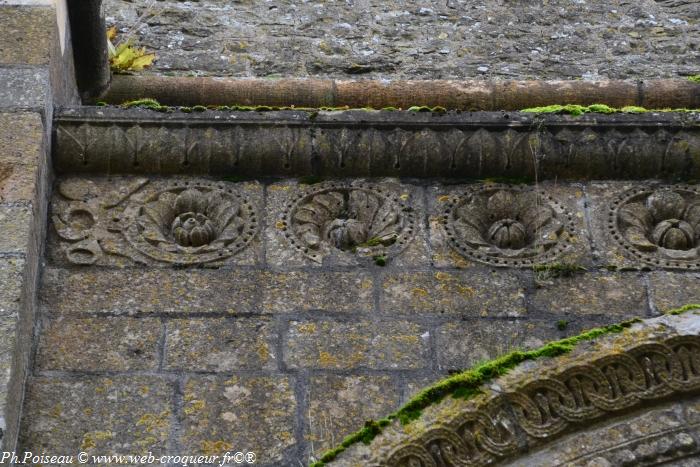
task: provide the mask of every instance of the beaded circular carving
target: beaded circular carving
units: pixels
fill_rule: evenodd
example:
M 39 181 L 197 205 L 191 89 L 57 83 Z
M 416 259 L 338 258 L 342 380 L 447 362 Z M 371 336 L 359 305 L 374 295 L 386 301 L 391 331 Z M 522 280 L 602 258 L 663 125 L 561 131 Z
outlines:
M 449 244 L 461 255 L 472 260 L 500 267 L 525 267 L 550 262 L 571 246 L 571 239 L 575 232 L 572 215 L 556 200 L 545 192 L 536 190 L 531 187 L 499 184 L 489 184 L 469 188 L 459 196 L 448 201 L 442 216 Z
M 114 223 L 125 223 L 124 236 L 133 247 L 144 255 L 157 260 L 179 264 L 190 264 L 205 263 L 225 259 L 235 254 L 247 246 L 257 233 L 258 225 L 255 208 L 235 190 L 222 183 L 202 181 L 192 182 L 184 181 L 174 183 L 147 196 L 143 202 L 125 210 L 124 216 L 132 219 L 113 218 Z
M 645 263 L 659 267 L 685 269 L 700 269 L 700 189 L 696 186 L 682 185 L 652 187 L 648 186 L 635 188 L 625 191 L 612 201 L 608 213 L 608 232 L 624 249 L 627 254 Z
M 279 226 L 285 236 L 295 248 L 314 261 L 321 262 L 323 258 L 335 250 L 363 257 L 384 258 L 398 254 L 407 244 L 414 234 L 415 216 L 413 209 L 394 193 L 378 186 L 361 183 L 348 184 L 337 182 L 325 182 L 310 187 L 288 203 L 283 212 L 284 218 Z

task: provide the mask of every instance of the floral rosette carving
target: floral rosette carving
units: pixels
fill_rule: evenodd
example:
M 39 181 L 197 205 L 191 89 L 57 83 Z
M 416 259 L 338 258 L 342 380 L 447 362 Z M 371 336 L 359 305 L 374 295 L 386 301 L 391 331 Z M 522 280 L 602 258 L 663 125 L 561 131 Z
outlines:
M 69 261 L 78 264 L 93 264 L 107 254 L 143 263 L 150 259 L 162 262 L 185 265 L 206 263 L 225 259 L 244 249 L 258 231 L 254 208 L 232 188 L 222 183 L 203 181 L 176 181 L 166 184 L 138 179 L 110 191 L 103 192 L 91 181 L 70 178 L 59 185 L 60 198 L 54 205 L 54 225 L 60 238 L 65 241 L 64 250 Z
M 571 222 L 571 215 L 567 213 L 561 204 L 545 193 L 526 187 L 517 187 L 506 185 L 490 184 L 467 190 L 460 196 L 449 201 L 443 215 L 443 221 L 450 245 L 460 254 L 470 259 L 498 266 L 525 267 L 549 261 L 569 247 L 569 242 L 574 232 Z
M 654 188 L 649 187 L 633 189 L 622 194 L 611 206 L 609 226 L 613 238 L 620 242 L 627 252 L 647 263 L 658 266 L 681 268 L 700 268 L 700 190 L 687 186 L 669 186 Z
M 151 195 L 138 210 L 137 218 L 124 231 L 126 237 L 136 250 L 154 259 L 181 264 L 203 263 L 218 260 L 230 256 L 244 247 L 250 240 L 255 232 L 255 218 L 252 208 L 231 190 L 226 190 L 213 185 L 188 184 L 174 186 Z
M 294 203 L 290 204 L 284 214 L 283 228 L 285 235 L 295 247 L 313 260 L 319 262 L 332 251 L 336 250 L 367 257 L 384 257 L 395 254 L 404 246 L 413 233 L 414 217 L 413 210 L 407 206 L 396 196 L 381 188 L 369 185 L 359 184 L 348 185 L 337 183 L 326 183 L 314 187 L 301 194 Z

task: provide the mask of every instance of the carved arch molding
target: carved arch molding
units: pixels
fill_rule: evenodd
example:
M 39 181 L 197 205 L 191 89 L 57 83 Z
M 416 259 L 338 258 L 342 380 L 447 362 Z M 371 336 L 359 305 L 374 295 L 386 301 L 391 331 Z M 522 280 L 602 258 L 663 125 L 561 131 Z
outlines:
M 557 374 L 534 380 L 515 390 L 508 390 L 462 412 L 456 412 L 439 423 L 433 423 L 417 436 L 408 435 L 392 449 L 365 463 L 372 467 L 439 467 L 478 466 L 507 463 L 522 465 L 519 460 L 532 447 L 550 446 L 566 434 L 589 429 L 591 424 L 625 413 L 700 394 L 700 336 L 676 336 L 661 342 L 643 343 L 589 362 L 570 366 Z M 627 439 L 616 440 L 618 445 L 602 450 L 590 445 L 584 455 L 564 451 L 560 460 L 563 465 L 600 466 L 629 466 L 652 465 L 698 455 L 700 447 L 689 431 L 700 433 L 700 420 L 695 420 L 694 428 L 680 424 L 673 429 L 659 430 L 652 433 L 634 433 L 641 442 L 636 446 Z
M 261 207 L 234 183 L 198 179 L 158 180 L 136 178 L 128 182 L 105 189 L 86 179 L 68 179 L 59 184 L 52 210 L 53 223 L 68 260 L 76 264 L 93 264 L 106 254 L 142 263 L 157 262 L 181 265 L 198 265 L 225 261 L 245 250 L 258 234 Z M 449 245 L 459 254 L 473 261 L 501 267 L 526 267 L 554 262 L 571 247 L 575 231 L 571 212 L 551 194 L 531 186 L 494 184 L 473 185 L 447 201 L 440 217 Z M 312 261 L 320 262 L 334 252 L 368 258 L 397 256 L 411 242 L 422 214 L 416 209 L 410 196 L 400 196 L 378 184 L 339 181 L 310 185 L 297 195 L 290 196 L 278 225 L 289 246 Z M 635 188 L 620 194 L 609 206 L 607 224 L 611 239 L 619 244 L 628 255 L 643 263 L 662 268 L 700 269 L 700 188 L 688 185 Z

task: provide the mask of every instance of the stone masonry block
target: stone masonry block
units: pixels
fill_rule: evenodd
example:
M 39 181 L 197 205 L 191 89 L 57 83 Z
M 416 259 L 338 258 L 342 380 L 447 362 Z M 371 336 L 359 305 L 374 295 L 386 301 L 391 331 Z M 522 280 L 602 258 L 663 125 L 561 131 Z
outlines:
M 525 292 L 517 276 L 505 271 L 477 270 L 475 269 L 468 272 L 419 272 L 395 274 L 387 274 L 383 279 L 382 286 L 381 309 L 384 313 L 397 314 L 428 313 L 447 313 L 474 316 L 520 316 L 525 314 Z
M 475 320 L 469 321 L 450 322 L 440 326 L 437 332 L 437 345 L 439 368 L 443 370 L 462 370 L 470 368 L 481 362 L 490 360 L 515 350 L 529 350 L 540 347 L 549 341 L 565 337 L 564 332 L 557 330 L 556 323 L 547 323 L 535 321 Z
M 0 108 L 20 108 L 43 109 L 46 101 L 46 94 L 49 87 L 49 79 L 48 70 L 36 68 L 0 68 Z
M 375 420 L 383 417 L 398 407 L 400 395 L 395 383 L 390 376 L 338 375 L 322 375 L 310 377 L 307 395 L 309 409 L 306 415 L 309 432 L 306 436 L 309 443 L 310 454 L 313 459 L 318 459 L 325 451 L 334 447 L 348 435 L 361 428 L 365 420 Z
M 276 368 L 276 357 L 274 353 L 276 336 L 274 322 L 267 318 L 243 318 L 239 319 L 217 318 L 198 318 L 196 319 L 176 319 L 167 321 L 165 368 L 172 370 L 225 372 L 241 370 L 270 369 Z
M 0 284 L 3 284 L 0 288 L 0 313 L 12 313 L 18 311 L 22 290 L 23 273 L 25 264 L 25 260 L 21 258 L 0 258 Z
M 107 371 L 154 370 L 158 368 L 158 346 L 161 334 L 160 320 L 151 318 L 104 317 L 91 318 L 59 317 L 48 321 L 40 337 L 35 366 L 40 370 L 82 371 Z
M 664 312 L 690 304 L 700 304 L 700 273 L 659 272 L 650 273 L 651 295 L 654 304 L 658 312 Z
M 0 112 L 0 161 L 7 163 L 19 164 L 35 166 L 39 163 L 42 145 L 43 134 L 44 130 L 41 115 L 35 112 Z
M 609 273 L 603 274 L 588 273 L 576 275 L 572 277 L 560 277 L 551 279 L 536 289 L 532 302 L 536 312 L 548 312 L 564 318 L 574 318 L 578 316 L 595 315 L 605 315 L 616 321 L 630 317 L 645 316 L 647 312 L 647 294 L 641 277 L 635 273 Z
M 347 312 L 370 312 L 374 309 L 373 298 L 373 279 L 371 275 L 358 271 L 353 273 L 319 272 L 292 272 L 280 273 L 264 272 L 261 277 L 261 285 L 263 289 L 262 307 L 264 311 L 281 312 L 290 312 L 316 310 Z
M 0 64 L 12 64 L 45 65 L 49 63 L 49 54 L 52 49 L 56 24 L 56 13 L 54 8 L 38 7 L 21 7 L 0 5 L 0 30 L 4 31 L 0 39 Z
M 212 312 L 235 314 L 254 312 L 256 297 L 256 275 L 248 272 L 185 270 L 141 270 L 137 269 L 107 270 L 94 268 L 87 270 L 72 271 L 49 268 L 44 271 L 44 280 L 40 298 L 49 312 L 77 314 L 100 313 L 128 314 L 141 313 L 167 313 L 178 314 Z
M 172 384 L 162 379 L 143 376 L 113 376 L 109 377 L 84 377 L 64 380 L 45 377 L 35 377 L 28 380 L 24 418 L 24 428 L 20 440 L 20 450 L 25 451 L 64 454 L 83 452 L 93 455 L 140 453 L 151 452 L 155 455 L 166 452 L 173 417 L 172 408 L 174 389 Z
M 0 253 L 26 253 L 29 240 L 29 233 L 32 220 L 32 210 L 30 205 L 6 205 L 0 204 Z
M 209 376 L 187 378 L 185 383 L 183 399 L 183 412 L 181 445 L 183 452 L 208 455 L 221 455 L 227 451 L 255 452 L 257 456 L 256 463 L 265 465 L 275 462 L 285 461 L 286 465 L 292 465 L 288 450 L 296 444 L 294 435 L 296 404 L 292 380 L 282 376 L 234 376 L 227 379 Z
M 285 364 L 291 368 L 343 369 L 357 368 L 384 369 L 415 369 L 424 368 L 429 365 L 429 331 L 423 326 L 405 321 L 384 321 L 380 322 L 355 320 L 351 323 L 328 321 L 292 321 L 286 338 L 284 353 Z

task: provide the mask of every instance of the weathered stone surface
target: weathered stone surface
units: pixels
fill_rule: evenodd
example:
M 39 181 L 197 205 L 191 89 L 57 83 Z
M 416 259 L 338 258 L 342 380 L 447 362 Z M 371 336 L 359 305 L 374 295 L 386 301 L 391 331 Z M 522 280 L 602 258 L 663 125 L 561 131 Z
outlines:
M 40 68 L 16 68 L 0 68 L 0 108 L 18 108 L 41 109 L 45 106 L 47 92 L 49 81 L 48 71 Z
M 327 450 L 333 448 L 345 437 L 360 428 L 363 421 L 379 419 L 395 409 L 399 402 L 399 392 L 393 378 L 386 376 L 352 376 L 328 375 L 311 377 L 306 395 L 309 409 L 306 418 L 309 429 L 306 439 L 309 444 L 310 458 L 317 459 Z
M 42 138 L 44 130 L 40 113 L 26 112 L 10 112 L 4 111 L 0 113 L 0 161 L 7 163 L 29 165 L 35 167 L 39 164 L 42 145 Z
M 0 429 L 3 433 L 7 430 L 5 418 L 6 414 L 4 409 L 8 400 L 8 384 L 10 380 L 13 359 L 13 355 L 15 351 L 16 335 L 16 327 L 18 320 L 18 313 L 11 311 L 0 311 L 0 335 L 4 337 L 0 341 L 0 407 L 3 407 L 0 411 Z
M 322 321 L 292 321 L 285 339 L 284 362 L 290 368 L 346 369 L 355 368 L 388 369 L 418 369 L 429 365 L 429 332 L 424 326 L 404 321 L 375 322 L 362 320 L 357 320 L 351 323 L 324 320 Z
M 37 171 L 34 166 L 9 163 L 0 161 L 0 201 L 9 203 L 18 202 L 26 202 L 34 200 L 37 189 Z
M 373 0 L 358 2 L 319 3 L 278 2 L 273 5 L 258 2 L 226 4 L 211 0 L 188 3 L 170 0 L 150 10 L 139 29 L 141 43 L 157 53 L 158 59 L 152 72 L 161 74 L 255 76 L 314 76 L 387 78 L 391 77 L 412 79 L 469 77 L 546 79 L 575 78 L 613 78 L 673 76 L 697 72 L 698 52 L 693 46 L 700 38 L 696 5 L 692 2 L 649 1 L 611 5 L 608 1 L 595 0 L 584 3 L 555 2 L 508 5 L 492 0 L 477 3 L 461 0 L 423 2 L 419 5 Z M 134 27 L 150 1 L 107 0 L 104 5 L 108 23 L 115 24 L 123 31 Z
M 59 181 L 52 205 L 52 224 L 50 230 L 54 235 L 53 257 L 59 262 L 85 265 L 89 264 L 127 266 L 135 263 L 156 266 L 201 265 L 215 267 L 233 263 L 251 265 L 256 263 L 260 248 L 258 228 L 261 211 L 262 186 L 257 183 L 232 184 L 220 180 L 164 178 L 131 178 L 67 178 Z
M 368 274 L 360 271 L 348 273 L 322 272 L 294 272 L 276 273 L 268 272 L 262 273 L 260 278 L 262 289 L 262 309 L 266 311 L 288 313 L 300 311 L 321 310 L 325 311 L 353 313 L 362 312 L 367 313 L 372 311 L 374 307 L 373 298 L 373 278 Z
M 481 362 L 487 361 L 516 350 L 529 350 L 540 347 L 549 341 L 564 337 L 564 332 L 558 330 L 555 322 L 549 323 L 537 321 L 528 321 L 481 320 L 477 321 L 469 321 L 451 322 L 440 326 L 437 331 L 437 349 L 439 370 L 462 370 L 467 369 Z
M 22 253 L 26 252 L 29 240 L 29 233 L 32 220 L 32 215 L 31 206 L 27 205 L 6 205 L 0 204 L 0 253 Z
M 293 387 L 293 380 L 280 376 L 234 376 L 227 379 L 212 377 L 191 377 L 186 380 L 183 394 L 182 447 L 184 452 L 221 455 L 227 451 L 256 452 L 256 463 L 263 465 L 281 461 L 294 462 L 293 454 L 290 450 L 296 441 L 294 437 L 296 404 Z
M 619 321 L 628 317 L 641 316 L 646 316 L 648 306 L 646 293 L 641 276 L 635 273 L 618 273 L 600 274 L 588 273 L 586 274 L 577 274 L 572 277 L 560 277 L 552 278 L 540 283 L 532 298 L 533 306 L 538 312 L 546 311 L 561 317 L 566 318 L 589 315 L 606 315 L 613 321 Z
M 428 313 L 444 313 L 483 317 L 490 316 L 520 316 L 525 314 L 525 291 L 518 277 L 511 272 L 483 270 L 474 270 L 467 272 L 420 272 L 396 274 L 387 274 L 382 281 L 381 309 L 386 313 L 399 314 Z
M 257 300 L 255 274 L 238 271 L 187 271 L 127 269 L 119 270 L 90 269 L 71 271 L 62 269 L 46 268 L 40 298 L 49 313 L 65 313 L 77 315 L 108 313 L 112 314 L 161 313 L 173 314 L 202 313 L 222 313 L 234 314 L 254 312 Z
M 0 258 L 0 284 L 3 284 L 0 288 L 0 313 L 10 313 L 18 311 L 22 288 L 22 284 L 25 262 L 24 258 Z
M 688 304 L 696 304 L 700 303 L 700 273 L 686 273 L 664 272 L 654 272 L 649 275 L 652 300 L 657 311 L 664 312 L 681 307 Z
M 102 317 L 92 318 L 77 318 L 60 316 L 47 322 L 40 336 L 35 366 L 40 370 L 91 371 L 156 370 L 159 364 L 159 343 L 162 332 L 160 320 L 149 318 Z
M 83 452 L 94 455 L 141 453 L 151 451 L 155 454 L 165 453 L 173 419 L 172 402 L 175 389 L 172 384 L 162 379 L 142 376 L 116 376 L 112 377 L 83 377 L 65 380 L 42 377 L 31 378 L 27 385 L 26 403 L 23 421 L 25 427 L 20 440 L 20 450 L 71 455 Z
M 524 267 L 552 263 L 561 263 L 585 265 L 591 261 L 584 218 L 584 194 L 581 184 L 560 184 L 544 182 L 529 186 L 488 183 L 482 184 L 460 185 L 454 186 L 435 185 L 428 188 L 430 237 L 433 253 L 433 264 L 438 267 L 453 267 L 464 268 L 473 263 L 483 263 L 495 266 Z
M 17 7 L 0 5 L 0 28 L 3 32 L 0 42 L 0 64 L 16 64 L 39 65 L 48 64 L 50 51 L 52 46 L 53 36 L 56 21 L 54 8 L 36 7 L 29 8 L 25 7 Z
M 214 319 L 183 319 L 169 320 L 166 324 L 165 368 L 173 370 L 228 372 L 232 371 L 276 368 L 275 344 L 277 336 L 274 322 L 266 318 L 254 318 L 230 319 L 216 318 Z

